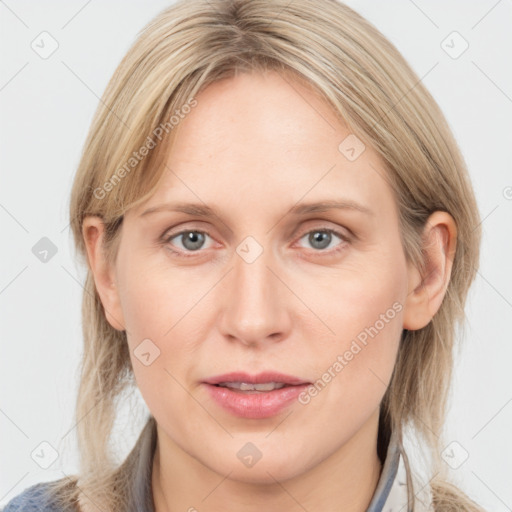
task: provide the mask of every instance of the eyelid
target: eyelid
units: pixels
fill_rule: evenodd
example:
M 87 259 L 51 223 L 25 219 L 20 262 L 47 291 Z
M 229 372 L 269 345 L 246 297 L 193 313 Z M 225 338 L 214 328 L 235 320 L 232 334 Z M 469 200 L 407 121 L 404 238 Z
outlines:
M 345 226 L 338 225 L 334 225 L 328 221 L 324 220 L 320 220 L 314 221 L 307 222 L 307 226 L 299 230 L 300 235 L 297 236 L 300 238 L 306 234 L 310 233 L 314 231 L 321 231 L 330 232 L 335 234 L 348 241 L 356 235 L 351 230 Z
M 215 239 L 210 233 L 212 230 L 208 227 L 204 227 L 205 222 L 190 221 L 188 222 L 184 222 L 167 229 L 163 232 L 159 239 L 164 242 L 168 240 L 184 233 L 191 232 L 196 232 L 205 234 L 209 236 L 210 238 Z M 195 223 L 200 225 L 201 226 L 195 225 Z M 208 226 L 210 224 L 206 223 Z

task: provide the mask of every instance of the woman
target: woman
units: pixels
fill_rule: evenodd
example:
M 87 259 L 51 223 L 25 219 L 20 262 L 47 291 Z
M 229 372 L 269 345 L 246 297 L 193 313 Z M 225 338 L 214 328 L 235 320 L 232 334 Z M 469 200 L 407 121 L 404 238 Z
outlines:
M 478 212 L 465 164 L 439 107 L 397 50 L 369 22 L 336 0 L 215 1 L 187 0 L 170 7 L 149 23 L 116 70 L 93 122 L 73 186 L 70 215 L 76 246 L 88 269 L 83 302 L 84 352 L 76 425 L 82 466 L 77 476 L 31 487 L 8 504 L 5 512 L 17 510 L 153 510 L 169 510 L 476 511 L 481 509 L 446 479 L 441 433 L 451 373 L 454 336 L 478 262 L 480 236 Z M 117 468 L 110 453 L 110 435 L 124 391 L 137 386 L 151 413 L 138 441 L 124 463 Z M 403 445 L 407 434 L 427 446 L 422 473 L 410 463 Z

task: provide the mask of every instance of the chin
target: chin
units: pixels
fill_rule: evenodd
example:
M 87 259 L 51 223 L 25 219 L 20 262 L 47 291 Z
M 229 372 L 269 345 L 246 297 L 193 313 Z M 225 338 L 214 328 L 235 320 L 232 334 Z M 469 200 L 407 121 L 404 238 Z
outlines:
M 240 456 L 235 455 L 235 459 L 222 460 L 221 465 L 218 464 L 219 459 L 216 460 L 217 464 L 213 465 L 208 464 L 210 468 L 219 474 L 226 476 L 231 480 L 249 484 L 262 485 L 273 484 L 291 479 L 308 469 L 303 467 L 304 459 L 302 455 L 297 454 L 297 457 L 292 457 L 290 453 L 284 454 L 282 458 L 273 457 L 270 454 L 266 456 L 263 454 L 260 459 L 250 465 L 249 461 L 243 462 L 244 456 L 243 452 Z
M 250 468 L 251 469 L 241 468 L 231 469 L 231 473 L 229 475 L 229 480 L 256 485 L 272 485 L 277 483 L 275 482 L 283 482 L 296 476 L 297 472 L 291 472 L 288 470 L 284 470 L 277 465 L 275 466 L 271 464 L 270 465 Z

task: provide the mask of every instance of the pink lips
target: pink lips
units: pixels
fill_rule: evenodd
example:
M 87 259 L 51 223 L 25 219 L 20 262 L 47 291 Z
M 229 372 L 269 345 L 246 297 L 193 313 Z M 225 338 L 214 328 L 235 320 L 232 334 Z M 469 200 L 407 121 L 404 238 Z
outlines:
M 215 402 L 229 412 L 242 418 L 255 419 L 267 418 L 276 415 L 293 402 L 298 396 L 310 383 L 296 377 L 274 372 L 265 372 L 252 376 L 243 372 L 235 372 L 227 374 L 219 375 L 206 380 L 203 384 L 207 387 L 208 391 Z M 269 391 L 244 391 L 218 386 L 218 383 L 234 382 L 254 384 L 261 384 L 273 382 L 286 384 L 282 388 Z

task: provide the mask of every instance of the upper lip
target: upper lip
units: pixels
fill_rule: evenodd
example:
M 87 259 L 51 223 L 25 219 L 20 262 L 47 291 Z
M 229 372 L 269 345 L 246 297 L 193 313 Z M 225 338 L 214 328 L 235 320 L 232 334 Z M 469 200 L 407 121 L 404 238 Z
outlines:
M 253 375 L 243 372 L 233 372 L 215 376 L 205 380 L 205 383 L 213 385 L 226 382 L 241 382 L 254 384 L 271 383 L 269 382 L 282 383 L 292 385 L 308 384 L 309 382 L 299 378 L 277 372 L 268 371 Z

